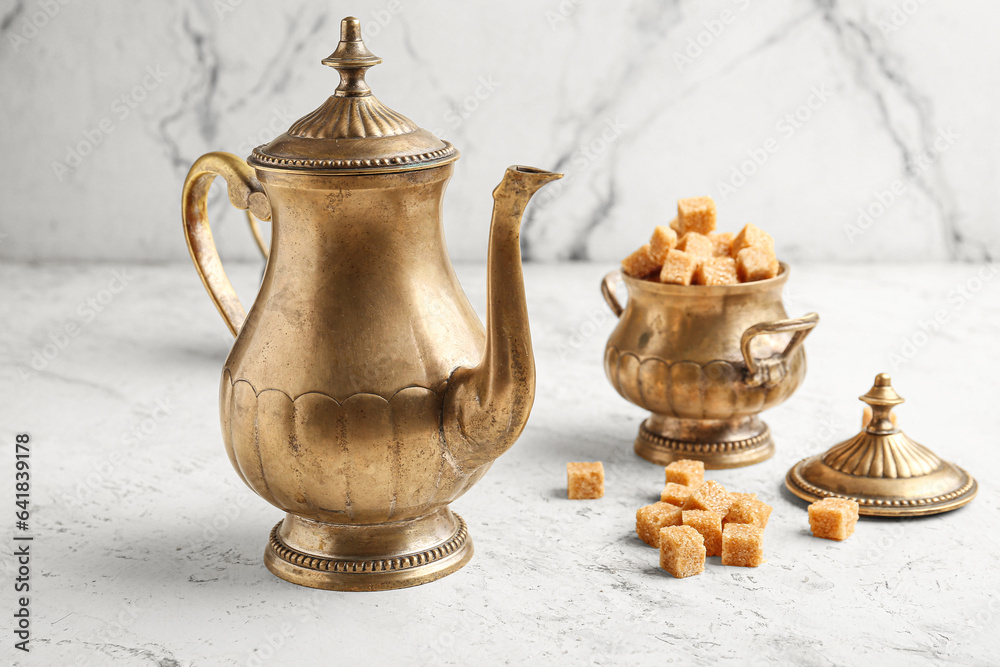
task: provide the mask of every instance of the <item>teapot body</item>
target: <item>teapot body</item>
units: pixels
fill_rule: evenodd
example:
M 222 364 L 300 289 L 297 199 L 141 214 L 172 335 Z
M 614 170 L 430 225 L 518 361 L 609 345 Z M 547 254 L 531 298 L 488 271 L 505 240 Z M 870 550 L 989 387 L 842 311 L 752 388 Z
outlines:
M 245 482 L 258 494 L 284 511 L 315 521 L 345 523 L 378 523 L 419 517 L 455 499 L 467 489 L 477 471 L 459 467 L 441 434 L 442 409 L 449 377 L 456 367 L 476 365 L 484 351 L 485 331 L 456 279 L 444 242 L 440 206 L 453 166 L 385 175 L 327 176 L 256 172 L 271 205 L 273 239 L 263 282 L 225 364 L 220 387 L 221 428 L 231 461 Z

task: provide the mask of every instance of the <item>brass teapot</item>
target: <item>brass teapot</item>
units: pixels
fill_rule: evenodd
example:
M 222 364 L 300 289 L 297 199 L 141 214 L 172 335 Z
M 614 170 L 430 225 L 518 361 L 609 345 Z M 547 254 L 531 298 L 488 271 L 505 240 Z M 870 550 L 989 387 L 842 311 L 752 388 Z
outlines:
M 487 321 L 485 331 L 459 284 L 445 247 L 441 214 L 444 191 L 459 155 L 455 148 L 378 101 L 364 80 L 367 68 L 382 62 L 364 46 L 358 19 L 343 19 L 339 46 L 323 63 L 339 70 L 341 82 L 332 96 L 270 143 L 254 149 L 245 163 L 230 153 L 209 153 L 196 160 L 184 184 L 182 217 L 189 250 L 205 286 L 236 339 L 223 368 L 220 395 L 221 426 L 229 459 L 246 485 L 287 515 L 271 532 L 264 563 L 275 575 L 294 583 L 328 590 L 375 590 L 407 587 L 437 579 L 462 567 L 474 553 L 465 523 L 447 506 L 476 483 L 521 434 L 533 403 L 535 378 L 519 248 L 520 218 L 533 193 L 562 174 L 519 166 L 509 167 L 495 191 L 489 248 Z M 253 306 L 246 314 L 221 266 L 206 216 L 206 194 L 215 175 L 224 177 L 232 204 L 272 223 L 272 238 L 264 277 Z

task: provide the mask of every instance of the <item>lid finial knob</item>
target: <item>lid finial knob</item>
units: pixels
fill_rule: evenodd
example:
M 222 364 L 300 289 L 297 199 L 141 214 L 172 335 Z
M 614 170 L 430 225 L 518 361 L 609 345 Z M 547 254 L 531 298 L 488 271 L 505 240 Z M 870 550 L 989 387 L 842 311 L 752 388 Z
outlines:
M 371 90 L 364 79 L 367 69 L 382 62 L 382 59 L 370 52 L 363 42 L 360 20 L 354 17 L 347 17 L 341 21 L 341 39 L 335 51 L 321 62 L 324 64 L 333 67 L 340 73 L 341 81 L 334 94 L 338 97 L 359 97 L 371 95 Z
M 904 402 L 903 398 L 897 394 L 891 385 L 891 376 L 884 372 L 877 375 L 873 385 L 869 392 L 859 398 L 872 408 L 873 415 L 866 429 L 870 433 L 891 433 L 896 431 L 890 416 L 893 407 Z

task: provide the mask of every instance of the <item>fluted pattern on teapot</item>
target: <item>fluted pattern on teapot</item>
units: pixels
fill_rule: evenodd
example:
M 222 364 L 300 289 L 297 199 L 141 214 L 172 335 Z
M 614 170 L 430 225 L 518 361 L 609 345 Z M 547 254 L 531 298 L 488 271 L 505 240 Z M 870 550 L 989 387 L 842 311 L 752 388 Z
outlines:
M 340 401 L 319 391 L 292 397 L 279 389 L 256 389 L 246 380 L 234 380 L 227 368 L 222 379 L 220 400 L 222 430 L 229 459 L 246 484 L 273 505 L 306 518 L 333 523 L 373 523 L 412 518 L 459 497 L 486 472 L 490 465 L 465 470 L 455 458 L 440 431 L 439 422 L 443 407 L 443 392 L 416 386 L 404 387 L 387 398 L 372 393 L 358 393 Z

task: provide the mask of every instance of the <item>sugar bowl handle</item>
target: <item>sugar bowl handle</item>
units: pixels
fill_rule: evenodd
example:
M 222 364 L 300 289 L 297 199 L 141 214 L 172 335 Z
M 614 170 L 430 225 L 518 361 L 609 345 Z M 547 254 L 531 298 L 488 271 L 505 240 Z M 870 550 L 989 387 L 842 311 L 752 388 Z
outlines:
M 622 282 L 622 274 L 620 270 L 614 270 L 605 275 L 601 284 L 601 290 L 604 297 L 611 310 L 612 310 L 616 317 L 620 317 L 623 311 L 623 308 L 617 298 L 615 291 L 616 286 Z
M 234 154 L 213 151 L 195 160 L 185 180 L 182 198 L 182 221 L 189 251 L 204 285 L 231 332 L 235 337 L 243 323 L 246 313 L 223 268 L 208 221 L 207 210 L 207 195 L 212 181 L 218 175 L 226 180 L 230 202 L 238 208 L 247 210 L 259 219 L 266 221 L 271 219 L 271 208 L 262 186 L 249 166 Z
M 787 363 L 806 337 L 819 322 L 818 313 L 810 313 L 800 318 L 778 320 L 760 323 L 751 326 L 742 334 L 740 346 L 747 369 L 750 384 L 776 384 L 787 370 Z M 776 356 L 771 363 L 766 363 L 770 360 L 755 360 L 749 348 L 754 338 L 760 335 L 795 332 L 782 354 Z

